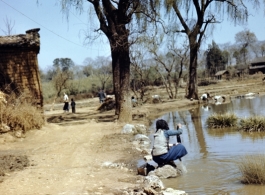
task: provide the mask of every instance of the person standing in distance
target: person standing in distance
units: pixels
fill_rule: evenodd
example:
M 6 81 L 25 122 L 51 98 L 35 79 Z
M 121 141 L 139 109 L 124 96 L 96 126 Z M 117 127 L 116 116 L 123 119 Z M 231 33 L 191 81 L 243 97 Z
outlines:
M 98 94 L 100 104 L 101 103 L 103 103 L 106 97 L 106 96 L 103 90 L 101 89 Z
M 71 102 L 72 113 L 75 113 L 75 106 L 76 104 L 73 98 L 72 97 Z
M 67 94 L 65 92 L 64 94 L 64 98 L 63 96 L 64 104 L 63 108 L 64 112 L 69 112 L 69 99 Z

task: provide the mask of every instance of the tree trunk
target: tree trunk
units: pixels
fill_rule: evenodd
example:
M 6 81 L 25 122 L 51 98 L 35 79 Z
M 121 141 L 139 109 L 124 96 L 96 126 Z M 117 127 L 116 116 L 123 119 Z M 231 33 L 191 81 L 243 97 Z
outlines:
M 115 111 L 115 115 L 119 115 L 120 107 L 119 103 L 120 101 L 120 67 L 119 56 L 119 52 L 112 51 L 111 53 L 112 57 L 112 63 L 113 79 L 113 83 L 115 98 L 115 106 L 116 104 Z
M 120 53 L 120 87 L 119 112 L 119 122 L 127 122 L 127 123 L 132 121 L 132 107 L 130 93 L 130 66 L 129 49 L 124 49 L 124 51 Z M 121 65 L 122 63 L 122 67 Z
M 119 115 L 118 120 L 119 118 L 119 122 L 124 122 L 128 123 L 132 121 L 132 109 L 130 93 L 130 63 L 129 52 L 129 48 L 123 45 L 122 47 L 118 47 L 116 46 L 112 51 L 112 57 L 113 77 L 114 87 L 116 103 L 116 109 L 115 113 Z
M 191 37 L 189 38 L 190 50 L 190 58 L 189 75 L 189 79 L 188 92 L 187 97 L 188 99 L 192 98 L 197 100 L 199 99 L 198 96 L 197 79 L 197 58 L 198 48 L 198 43 L 196 42 L 196 38 Z

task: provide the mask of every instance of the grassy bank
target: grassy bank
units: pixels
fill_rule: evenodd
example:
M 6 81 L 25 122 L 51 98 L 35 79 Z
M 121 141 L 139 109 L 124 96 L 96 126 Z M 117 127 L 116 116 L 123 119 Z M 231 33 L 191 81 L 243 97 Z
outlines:
M 235 127 L 237 124 L 238 117 L 233 113 L 218 114 L 214 113 L 209 117 L 208 118 L 206 122 L 210 128 L 218 128 L 231 127 Z
M 259 155 L 255 156 L 251 155 L 252 156 L 247 156 L 243 158 L 239 165 L 239 169 L 242 175 L 241 182 L 245 184 L 265 184 L 265 155 Z
M 215 113 L 213 114 L 207 118 L 207 123 L 208 127 L 213 128 L 235 127 L 239 130 L 250 132 L 256 131 L 257 132 L 265 131 L 265 117 L 263 116 L 251 116 L 247 118 L 243 118 L 239 119 L 234 113 L 230 113 L 220 114 Z

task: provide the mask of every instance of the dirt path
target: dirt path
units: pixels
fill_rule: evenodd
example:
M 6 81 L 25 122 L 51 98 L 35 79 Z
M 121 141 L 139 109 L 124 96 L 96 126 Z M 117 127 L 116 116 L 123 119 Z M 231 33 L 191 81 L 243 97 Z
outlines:
M 121 146 L 111 146 L 112 151 L 108 150 L 107 145 L 112 143 L 103 137 L 115 140 L 114 134 L 118 125 L 114 123 L 103 123 L 105 124 L 92 123 L 86 124 L 73 126 L 61 126 L 49 124 L 40 130 L 34 131 L 30 131 L 27 136 L 23 141 L 6 144 L 0 150 L 16 151 L 17 154 L 23 154 L 28 156 L 30 161 L 30 166 L 23 170 L 12 173 L 0 184 L 0 190 L 1 194 L 11 195 L 62 194 L 111 194 L 118 189 L 131 186 L 135 183 L 131 173 L 129 164 L 123 166 L 123 169 L 118 168 L 108 168 L 101 166 L 106 162 L 125 163 L 124 159 L 120 160 L 124 155 L 122 150 L 128 147 L 118 148 Z M 135 167 L 131 166 L 133 172 Z

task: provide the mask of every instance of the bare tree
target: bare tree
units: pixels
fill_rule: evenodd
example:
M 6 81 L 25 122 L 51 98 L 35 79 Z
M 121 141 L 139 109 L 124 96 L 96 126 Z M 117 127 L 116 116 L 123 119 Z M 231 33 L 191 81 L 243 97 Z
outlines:
M 221 44 L 219 45 L 221 49 L 225 51 L 226 52 L 227 60 L 227 65 L 230 66 L 234 63 L 233 56 L 233 54 L 237 49 L 235 45 L 231 45 L 230 43 L 223 43 L 225 44 Z
M 13 21 L 6 16 L 4 20 L 3 18 L 5 29 L 1 29 L 3 33 L 7 36 L 9 36 L 13 34 L 14 34 L 13 31 L 15 25 L 15 21 Z
M 265 42 L 258 42 L 254 43 L 254 44 L 252 48 L 255 55 L 255 57 L 264 57 L 265 55 Z
M 82 78 L 86 77 L 85 76 L 83 73 L 83 66 L 77 65 L 76 64 L 72 70 L 73 73 L 69 80 L 68 84 L 67 88 L 68 86 L 69 95 L 76 95 L 80 90 L 81 85 L 82 87 Z
M 185 43 L 184 45 L 183 43 L 182 48 L 173 48 L 169 50 L 172 52 L 173 56 L 177 58 L 177 65 L 175 67 L 174 79 L 175 95 L 174 97 L 177 98 L 178 90 L 178 89 L 180 85 L 180 79 L 183 78 L 183 70 L 188 68 L 188 63 L 189 53 L 188 55 L 189 48 Z
M 52 78 L 52 82 L 56 91 L 56 95 L 55 95 L 51 110 L 53 109 L 55 103 L 57 98 L 60 97 L 61 92 L 66 89 L 68 88 L 69 81 L 72 79 L 73 79 L 73 73 L 72 69 L 74 66 L 74 62 L 69 58 L 56 58 L 53 62 L 53 68 L 54 74 Z
M 88 76 L 93 75 L 93 70 L 94 60 L 91 58 L 86 58 L 83 63 L 84 63 L 83 69 L 83 73 L 86 77 L 90 77 Z
M 223 15 L 226 15 L 237 24 L 237 23 L 247 21 L 248 16 L 248 10 L 244 0 L 181 0 L 177 1 L 173 0 L 163 0 L 164 4 L 168 14 L 171 16 L 172 12 L 177 17 L 169 17 L 173 19 L 172 23 L 175 23 L 176 19 L 181 25 L 182 29 L 176 29 L 175 32 L 180 33 L 185 33 L 189 41 L 190 56 L 189 77 L 189 82 L 187 98 L 199 99 L 198 94 L 197 80 L 198 52 L 205 34 L 208 26 L 211 24 L 221 22 L 217 20 L 223 19 Z M 259 4 L 259 0 L 254 0 L 250 1 L 254 7 Z M 177 25 L 176 23 L 175 29 Z
M 251 32 L 248 29 L 237 33 L 235 36 L 236 43 L 238 43 L 240 48 L 239 49 L 239 55 L 241 55 L 242 62 L 243 62 L 246 67 L 247 65 L 247 59 L 249 58 L 248 53 L 249 55 L 249 51 L 248 48 L 253 48 L 255 43 L 256 43 L 257 39 L 255 33 Z
M 160 75 L 163 81 L 165 87 L 170 99 L 176 98 L 177 96 L 180 78 L 182 77 L 183 69 L 187 64 L 187 60 L 189 48 L 188 49 L 187 44 L 183 43 L 183 48 L 179 48 L 175 45 L 180 44 L 176 42 L 177 38 L 174 34 L 168 33 L 168 35 L 161 34 L 156 37 L 160 37 L 159 38 L 153 39 L 154 38 L 150 39 L 150 43 L 148 47 L 150 52 L 154 57 L 154 59 L 157 63 L 156 69 L 157 71 Z M 161 48 L 165 48 L 164 47 L 166 48 L 166 52 L 160 52 Z M 164 42 L 168 43 L 164 46 L 163 44 Z
M 260 47 L 261 51 L 261 56 L 264 57 L 265 55 L 265 43 L 262 43 Z
M 156 67 L 157 72 L 160 74 L 163 81 L 165 87 L 170 99 L 174 98 L 172 82 L 173 78 L 172 77 L 172 71 L 174 70 L 174 66 L 176 62 L 176 57 L 175 59 L 171 53 L 167 53 L 164 57 L 160 55 L 159 56 L 156 52 L 152 53 L 155 55 L 155 59 L 158 64 Z M 161 70 L 161 69 L 159 65 L 163 65 L 162 66 L 164 70 L 165 71 Z M 163 73 L 166 71 L 166 79 Z
M 58 70 L 57 69 L 56 74 L 53 78 L 52 81 L 56 90 L 56 95 L 55 99 L 58 98 L 63 90 L 67 89 L 68 85 L 68 81 L 73 78 L 72 77 L 73 75 L 71 71 L 66 71 Z
M 101 83 L 101 89 L 105 90 L 106 85 L 107 81 L 111 78 L 112 74 L 111 66 L 111 62 L 109 58 L 107 57 L 102 56 L 98 56 L 95 61 L 94 64 L 97 68 L 96 67 L 95 76 L 97 76 L 98 77 Z
M 157 76 L 153 74 L 154 72 L 151 66 L 152 62 L 150 64 L 150 59 L 146 59 L 146 56 L 148 56 L 148 54 L 142 46 L 141 48 L 141 43 L 138 44 L 134 44 L 132 51 L 130 52 L 131 66 L 132 71 L 131 69 L 132 74 L 131 79 L 131 89 L 136 97 L 138 99 L 142 102 L 146 101 L 145 97 L 148 93 L 149 89 L 148 85 L 153 84 L 152 82 Z

